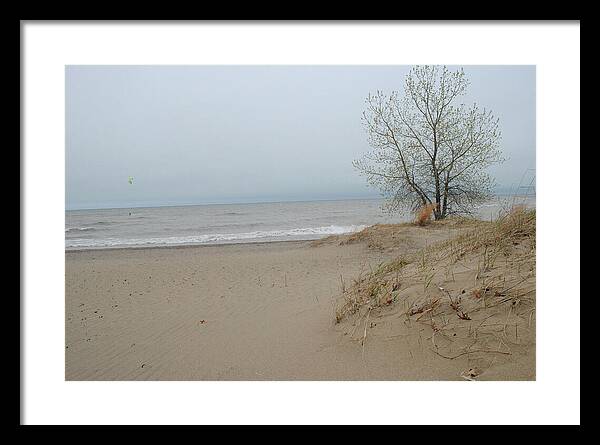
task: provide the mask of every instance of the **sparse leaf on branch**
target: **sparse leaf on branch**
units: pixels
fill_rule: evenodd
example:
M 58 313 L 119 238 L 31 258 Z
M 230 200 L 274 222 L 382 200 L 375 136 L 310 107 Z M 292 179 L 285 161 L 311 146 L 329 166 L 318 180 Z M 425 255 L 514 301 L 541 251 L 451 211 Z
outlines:
M 371 150 L 361 159 L 355 161 L 354 166 L 364 175 L 370 184 L 380 189 L 387 198 L 386 209 L 393 212 L 407 205 L 414 209 L 432 205 L 435 219 L 442 219 L 451 214 L 470 214 L 474 207 L 492 196 L 493 180 L 486 171 L 487 167 L 502 160 L 499 144 L 500 138 L 499 122 L 489 110 L 482 110 L 475 104 L 468 106 L 457 101 L 466 91 L 469 82 L 462 69 L 452 72 L 445 67 L 435 66 L 415 66 L 406 77 L 404 93 L 402 97 L 395 91 L 387 95 L 380 91 L 367 97 L 363 120 Z

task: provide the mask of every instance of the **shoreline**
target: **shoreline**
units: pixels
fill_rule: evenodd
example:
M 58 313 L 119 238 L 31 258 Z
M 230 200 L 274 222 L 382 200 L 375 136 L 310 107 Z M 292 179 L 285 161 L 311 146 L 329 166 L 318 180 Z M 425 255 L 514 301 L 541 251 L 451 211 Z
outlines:
M 179 249 L 202 248 L 218 248 L 232 246 L 250 245 L 261 246 L 285 244 L 298 244 L 309 243 L 323 238 L 311 238 L 312 239 L 297 240 L 255 241 L 257 242 L 247 241 L 232 243 L 209 243 L 166 245 L 135 246 L 127 247 L 123 246 L 107 247 L 94 247 L 72 248 L 65 248 L 65 254 L 84 252 L 113 251 L 130 251 L 139 250 L 141 251 L 159 249 Z M 330 235 L 323 236 L 324 238 Z

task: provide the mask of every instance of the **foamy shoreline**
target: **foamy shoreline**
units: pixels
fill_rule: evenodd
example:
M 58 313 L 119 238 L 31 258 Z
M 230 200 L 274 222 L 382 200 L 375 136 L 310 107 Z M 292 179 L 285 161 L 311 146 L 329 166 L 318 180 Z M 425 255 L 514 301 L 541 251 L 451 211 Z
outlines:
M 65 248 L 65 254 L 69 254 L 83 252 L 112 251 L 139 251 L 159 249 L 169 250 L 170 249 L 176 250 L 194 248 L 222 248 L 251 245 L 252 246 L 266 246 L 282 244 L 301 244 L 308 243 L 328 236 L 325 234 L 323 237 L 297 240 L 251 241 L 212 243 L 184 244 L 160 245 L 141 245 L 123 246 L 97 247 Z

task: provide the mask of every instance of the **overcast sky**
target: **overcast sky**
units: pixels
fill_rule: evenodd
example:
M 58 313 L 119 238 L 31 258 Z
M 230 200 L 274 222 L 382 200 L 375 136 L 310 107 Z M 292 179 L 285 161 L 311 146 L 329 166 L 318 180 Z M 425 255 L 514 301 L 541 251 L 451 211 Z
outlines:
M 352 166 L 352 160 L 360 157 L 369 149 L 361 119 L 365 97 L 374 91 L 403 91 L 404 79 L 410 67 L 399 66 L 67 66 L 66 71 L 66 209 L 138 206 L 350 198 L 378 196 Z M 471 84 L 464 103 L 476 102 L 499 117 L 503 136 L 501 144 L 507 162 L 490 170 L 500 187 L 518 186 L 526 169 L 535 168 L 535 66 L 463 66 Z M 134 176 L 133 184 L 128 183 L 128 176 Z

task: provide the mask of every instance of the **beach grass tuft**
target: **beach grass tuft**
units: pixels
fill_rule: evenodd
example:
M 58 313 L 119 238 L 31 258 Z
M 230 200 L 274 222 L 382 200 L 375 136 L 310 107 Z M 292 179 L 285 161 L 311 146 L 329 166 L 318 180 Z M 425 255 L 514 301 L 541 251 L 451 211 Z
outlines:
M 436 204 L 430 203 L 431 204 L 424 205 L 419 208 L 416 213 L 415 223 L 420 226 L 425 226 L 431 222 L 431 216 L 436 207 Z
M 444 241 L 435 242 L 417 251 L 382 263 L 369 273 L 360 275 L 350 286 L 346 286 L 335 309 L 336 324 L 354 316 L 354 325 L 360 325 L 367 315 L 377 318 L 389 314 L 404 320 L 412 319 L 431 330 L 431 341 L 438 356 L 452 358 L 487 353 L 510 355 L 510 346 L 523 344 L 523 332 L 528 332 L 530 339 L 536 337 L 530 323 L 535 309 L 535 255 L 536 211 L 522 206 L 512 206 L 492 221 L 457 219 L 438 223 L 453 226 L 460 224 L 462 228 L 458 235 Z

